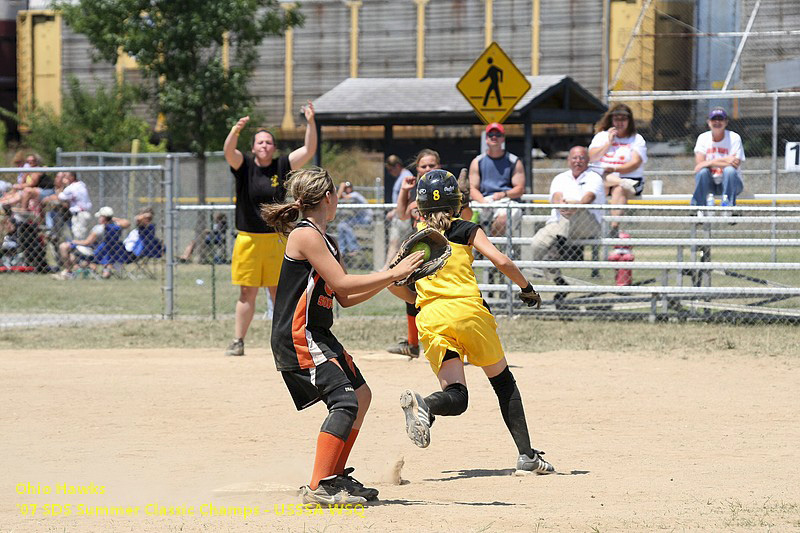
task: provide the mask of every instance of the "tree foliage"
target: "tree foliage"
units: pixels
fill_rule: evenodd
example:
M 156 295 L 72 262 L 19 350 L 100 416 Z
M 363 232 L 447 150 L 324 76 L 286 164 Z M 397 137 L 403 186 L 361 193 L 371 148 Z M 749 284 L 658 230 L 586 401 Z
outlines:
M 113 85 L 107 89 L 101 86 L 93 94 L 82 87 L 77 79 L 73 77 L 68 80 L 60 116 L 48 107 L 37 107 L 28 114 L 26 125 L 30 132 L 25 137 L 25 144 L 40 154 L 49 162 L 55 161 L 56 147 L 68 151 L 94 150 L 103 151 L 130 151 L 132 139 L 140 139 L 144 151 L 154 151 L 159 148 L 149 144 L 150 127 L 146 121 L 133 113 L 132 107 L 141 101 L 139 91 L 128 85 Z M 20 121 L 18 115 L 8 114 L 13 120 Z
M 258 58 L 256 48 L 267 35 L 282 35 L 287 28 L 301 24 L 302 18 L 297 8 L 285 9 L 275 0 L 81 0 L 74 4 L 63 0 L 56 3 L 68 24 L 76 31 L 87 36 L 100 58 L 115 64 L 120 50 L 136 60 L 139 68 L 155 89 L 154 100 L 157 110 L 166 116 L 169 142 L 173 148 L 191 151 L 200 156 L 207 150 L 221 145 L 232 122 L 250 110 L 253 101 L 246 87 Z M 230 36 L 230 69 L 223 68 L 221 51 L 225 32 Z

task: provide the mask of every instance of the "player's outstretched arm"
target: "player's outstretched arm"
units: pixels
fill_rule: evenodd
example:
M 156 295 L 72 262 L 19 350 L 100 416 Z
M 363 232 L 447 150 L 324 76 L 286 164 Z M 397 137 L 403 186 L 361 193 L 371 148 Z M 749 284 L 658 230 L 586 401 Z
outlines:
M 298 259 L 307 259 L 336 294 L 342 297 L 383 289 L 392 283 L 407 278 L 422 262 L 423 253 L 419 252 L 410 255 L 393 268 L 383 272 L 379 272 L 363 275 L 355 275 L 347 274 L 340 264 L 331 254 L 321 235 L 315 230 L 311 228 L 301 228 L 291 233 L 287 245 L 287 254 Z
M 483 230 L 479 228 L 474 235 L 472 245 L 477 250 L 494 264 L 494 266 L 521 288 L 528 287 L 528 282 L 522 273 L 513 261 L 500 251 L 491 243 Z

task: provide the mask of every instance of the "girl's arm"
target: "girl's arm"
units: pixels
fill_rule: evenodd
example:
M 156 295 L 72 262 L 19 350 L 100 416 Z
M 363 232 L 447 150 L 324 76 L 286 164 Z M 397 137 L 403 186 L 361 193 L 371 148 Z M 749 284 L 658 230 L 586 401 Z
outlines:
M 423 252 L 417 252 L 410 255 L 404 259 L 395 267 L 386 271 L 362 275 L 355 275 L 347 274 L 330 252 L 322 236 L 314 228 L 301 228 L 292 232 L 287 243 L 287 256 L 296 258 L 308 260 L 314 268 L 339 297 L 345 297 L 381 290 L 397 280 L 404 279 L 416 269 L 422 262 Z
M 402 300 L 410 304 L 415 304 L 416 298 L 416 294 L 412 291 L 406 285 L 398 286 L 394 285 L 390 285 L 388 288 L 389 292 L 393 294 Z
M 397 204 L 395 211 L 395 216 L 400 220 L 408 220 L 410 217 L 411 208 L 413 203 L 415 208 L 415 202 L 409 202 L 411 190 L 416 186 L 416 177 L 410 176 L 406 178 L 405 177 L 398 195 Z
M 491 243 L 483 230 L 478 228 L 473 238 L 472 246 L 488 259 L 506 276 L 521 288 L 526 288 L 529 283 L 522 273 L 513 261 L 500 251 Z
M 373 290 L 355 294 L 345 295 L 340 295 L 339 293 L 335 293 L 335 297 L 340 305 L 345 308 L 354 306 L 369 299 L 381 291 L 383 289 L 373 289 Z M 346 267 L 340 261 L 343 271 L 347 273 Z
M 129 220 L 123 218 L 113 217 L 112 216 L 112 221 L 122 228 L 124 229 L 129 228 L 131 224 Z

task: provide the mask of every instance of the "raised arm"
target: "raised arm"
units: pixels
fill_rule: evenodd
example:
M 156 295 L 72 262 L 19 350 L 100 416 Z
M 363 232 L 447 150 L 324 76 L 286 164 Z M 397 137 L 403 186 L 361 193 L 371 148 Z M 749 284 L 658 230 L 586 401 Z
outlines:
M 223 150 L 226 161 L 233 170 L 238 170 L 241 166 L 243 162 L 243 154 L 237 149 L 237 145 L 240 133 L 250 119 L 249 115 L 244 117 L 240 118 L 230 131 L 224 142 Z
M 290 166 L 293 171 L 302 167 L 311 160 L 317 149 L 317 133 L 315 119 L 315 113 L 313 103 L 309 100 L 305 106 L 300 110 L 304 113 L 307 123 L 305 134 L 304 145 L 290 153 L 289 158 Z
M 606 153 L 610 147 L 616 135 L 616 128 L 612 127 L 607 130 L 607 137 L 604 143 L 589 147 L 588 153 L 590 162 L 595 162 L 601 159 Z
M 398 195 L 397 204 L 395 211 L 395 216 L 400 220 L 408 220 L 410 217 L 410 213 L 412 206 L 415 202 L 410 202 L 410 193 L 416 185 L 416 177 L 412 176 L 407 176 L 404 180 L 402 184 Z
M 131 224 L 129 220 L 124 218 L 112 217 L 112 221 L 122 228 L 124 229 L 129 228 Z

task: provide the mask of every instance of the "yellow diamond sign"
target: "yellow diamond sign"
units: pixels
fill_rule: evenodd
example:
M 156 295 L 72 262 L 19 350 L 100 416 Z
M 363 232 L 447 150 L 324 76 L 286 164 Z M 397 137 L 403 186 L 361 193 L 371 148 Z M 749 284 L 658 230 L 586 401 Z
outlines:
M 498 122 L 502 123 L 530 88 L 530 84 L 522 73 L 497 43 L 493 41 L 462 77 L 457 84 L 457 88 L 473 107 L 480 118 L 486 123 Z

